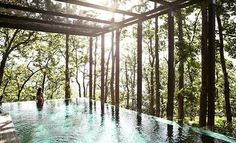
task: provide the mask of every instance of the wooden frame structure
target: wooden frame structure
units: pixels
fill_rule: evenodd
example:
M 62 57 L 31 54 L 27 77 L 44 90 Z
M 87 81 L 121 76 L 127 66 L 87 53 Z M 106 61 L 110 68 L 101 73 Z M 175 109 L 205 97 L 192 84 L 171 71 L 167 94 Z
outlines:
M 92 36 L 97 36 L 134 24 L 139 22 L 137 21 L 144 21 L 166 13 L 167 13 L 169 9 L 177 10 L 177 9 L 201 2 L 203 0 L 176 0 L 172 2 L 168 2 L 165 0 L 150 0 L 161 4 L 160 6 L 154 9 L 144 13 L 140 14 L 134 13 L 127 11 L 116 9 L 94 4 L 89 3 L 76 0 L 55 0 L 57 1 L 77 5 L 91 8 L 106 11 L 130 16 L 131 17 L 118 22 L 115 22 L 111 20 L 105 20 L 78 15 L 59 12 L 57 12 L 50 10 L 46 10 L 30 7 L 23 6 L 15 4 L 7 3 L 0 2 L 0 8 L 14 10 L 22 12 L 36 13 L 49 16 L 56 17 L 68 18 L 85 21 L 87 22 L 91 22 L 95 24 L 104 24 L 104 27 L 98 26 L 94 26 L 82 24 L 74 24 L 63 22 L 56 21 L 52 20 L 45 20 L 38 18 L 29 18 L 25 16 L 21 16 L 6 14 L 0 14 L 1 19 L 0 20 L 0 25 L 1 27 L 21 29 L 28 30 L 58 33 L 73 35 Z
M 80 21 L 81 23 L 74 24 L 63 21 L 47 20 L 40 18 L 32 18 L 9 14 L 1 12 L 0 17 L 0 27 L 30 30 L 66 34 L 67 39 L 68 41 L 68 35 L 73 35 L 90 36 L 90 50 L 89 54 L 90 58 L 89 83 L 89 99 L 92 99 L 92 60 L 93 62 L 92 53 L 92 37 L 101 36 L 101 102 L 104 107 L 104 55 L 105 34 L 109 32 L 116 31 L 116 57 L 115 92 L 115 103 L 116 107 L 119 107 L 119 71 L 120 65 L 119 61 L 120 43 L 119 45 L 120 37 L 120 32 L 123 27 L 138 23 L 137 36 L 137 61 L 138 65 L 137 76 L 137 111 L 142 113 L 142 22 L 149 19 L 165 14 L 168 14 L 168 39 L 169 43 L 168 46 L 169 50 L 168 69 L 168 94 L 167 115 L 168 119 L 173 120 L 173 102 L 175 86 L 174 69 L 174 19 L 173 12 L 185 7 L 203 2 L 207 2 L 208 14 L 208 18 L 209 20 L 207 24 L 203 24 L 204 27 L 208 27 L 210 28 L 207 36 L 209 52 L 207 53 L 210 67 L 208 73 L 210 82 L 208 84 L 209 90 L 208 92 L 210 100 L 214 101 L 215 93 L 215 81 L 214 77 L 215 71 L 215 57 L 214 36 L 215 26 L 214 15 L 215 17 L 214 8 L 215 0 L 172 0 L 171 2 L 166 0 L 150 0 L 150 1 L 161 4 L 159 6 L 149 11 L 140 14 L 113 8 L 80 1 L 78 0 L 55 0 L 55 1 L 91 8 L 128 16 L 129 18 L 119 21 L 114 21 L 114 19 L 106 20 L 84 16 L 46 10 L 14 4 L 0 2 L 0 8 L 30 13 L 36 13 L 39 15 L 45 15 L 55 17 L 60 17 L 66 19 L 74 19 Z M 212 101 L 209 106 L 211 106 L 209 112 L 214 112 L 214 104 Z M 215 123 L 211 117 L 209 120 L 209 126 Z M 93 23 L 91 24 L 85 24 L 87 23 Z

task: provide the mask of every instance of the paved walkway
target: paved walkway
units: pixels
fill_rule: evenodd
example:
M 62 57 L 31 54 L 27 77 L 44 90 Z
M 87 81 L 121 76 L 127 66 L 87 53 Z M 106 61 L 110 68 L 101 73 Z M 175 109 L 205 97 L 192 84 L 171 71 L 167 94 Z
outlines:
M 19 143 L 19 141 L 15 131 L 14 123 L 13 125 L 12 120 L 9 114 L 0 114 L 0 143 Z

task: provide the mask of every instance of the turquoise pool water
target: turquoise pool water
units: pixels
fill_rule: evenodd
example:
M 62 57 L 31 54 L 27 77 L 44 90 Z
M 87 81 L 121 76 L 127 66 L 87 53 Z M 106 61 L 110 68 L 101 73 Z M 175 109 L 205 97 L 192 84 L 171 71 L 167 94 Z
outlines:
M 3 104 L 2 107 L 3 112 L 9 112 L 11 115 L 18 135 L 21 143 L 52 143 L 56 142 L 81 143 L 93 143 L 97 142 L 102 143 L 163 143 L 169 142 L 192 143 L 199 143 L 203 142 L 209 143 L 213 142 L 217 143 L 226 142 L 235 142 L 235 141 L 226 136 L 190 127 L 185 125 L 181 126 L 176 123 L 143 114 L 140 115 L 136 112 L 124 109 L 115 109 L 115 107 L 105 104 L 104 110 L 101 110 L 100 102 L 93 102 L 90 105 L 87 99 L 73 99 L 69 104 L 65 104 L 64 100 L 50 100 L 45 102 L 43 108 L 37 108 L 36 103 L 33 101 L 28 102 L 8 103 Z

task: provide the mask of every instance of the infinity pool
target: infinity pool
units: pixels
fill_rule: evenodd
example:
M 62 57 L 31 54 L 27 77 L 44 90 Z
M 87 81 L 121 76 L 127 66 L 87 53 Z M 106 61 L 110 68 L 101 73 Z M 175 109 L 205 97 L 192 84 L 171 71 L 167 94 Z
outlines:
M 235 141 L 226 136 L 219 134 L 202 130 L 185 125 L 181 126 L 174 122 L 171 122 L 166 120 L 143 114 L 140 115 L 136 112 L 124 109 L 115 109 L 115 107 L 105 104 L 104 110 L 101 110 L 100 102 L 93 102 L 90 105 L 87 99 L 73 99 L 68 105 L 62 100 L 47 100 L 42 108 L 37 108 L 36 103 L 33 101 L 28 102 L 8 103 L 3 104 L 2 107 L 3 112 L 9 112 L 11 116 L 21 143 L 52 143 L 56 142 L 81 143 L 93 143 L 97 142 L 102 143 L 163 143 L 169 142 L 194 143 L 199 143 L 203 142 L 209 143 L 213 142 L 217 143 L 226 142 L 235 142 Z

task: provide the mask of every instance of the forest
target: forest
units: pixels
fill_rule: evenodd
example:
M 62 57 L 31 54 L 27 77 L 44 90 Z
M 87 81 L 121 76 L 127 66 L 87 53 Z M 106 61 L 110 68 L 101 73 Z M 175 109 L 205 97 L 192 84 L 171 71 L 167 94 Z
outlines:
M 42 87 L 45 99 L 64 99 L 66 94 L 70 94 L 70 98 L 82 97 L 89 98 L 89 51 L 90 44 L 93 48 L 92 52 L 93 80 L 92 99 L 99 100 L 101 95 L 100 89 L 104 88 L 104 102 L 110 104 L 115 105 L 115 86 L 116 80 L 115 73 L 119 72 L 120 76 L 119 83 L 119 107 L 137 111 L 137 45 L 138 23 L 130 26 L 120 29 L 118 33 L 114 31 L 105 34 L 105 41 L 101 42 L 102 36 L 90 37 L 41 32 L 18 29 L 0 28 L 0 103 L 35 100 L 36 93 L 38 87 Z M 203 2 L 199 4 L 190 6 L 174 12 L 174 71 L 175 80 L 174 99 L 174 120 L 194 126 L 199 126 L 205 128 L 206 123 L 200 121 L 200 103 L 203 99 L 207 89 L 203 81 L 207 82 L 207 74 L 203 63 L 206 63 L 207 58 L 203 58 L 206 50 L 204 50 L 204 34 L 208 29 L 202 26 L 206 20 L 206 9 Z M 216 86 L 215 109 L 215 123 L 214 130 L 221 133 L 236 137 L 236 32 L 236 0 L 217 0 L 215 8 L 215 60 L 215 82 Z M 167 14 L 142 22 L 142 92 L 142 112 L 144 113 L 163 118 L 167 118 L 168 82 L 168 20 Z M 26 1 L 22 0 L 16 2 L 20 4 L 45 9 L 55 9 L 59 11 L 64 11 L 75 12 L 73 5 L 67 5 L 66 8 L 61 5 L 56 5 L 49 0 L 36 0 Z M 156 5 L 152 2 L 146 2 L 132 6 L 132 11 L 141 13 L 154 8 Z M 119 33 L 120 40 L 120 57 L 119 61 L 120 65 L 120 71 L 115 71 L 116 61 L 116 39 Z M 89 15 L 96 18 L 96 11 L 88 10 L 84 10 L 79 14 Z M 101 74 L 105 74 L 104 81 L 105 88 L 101 86 Z M 126 0 L 116 0 L 117 5 L 126 3 Z M 101 47 L 103 43 L 105 48 L 105 53 L 101 53 Z M 104 69 L 100 66 L 103 59 L 105 64 Z M 11 13 L 11 10 L 6 10 L 1 13 Z M 50 16 L 46 17 L 42 17 L 42 19 L 53 19 Z M 65 94 L 65 88 L 70 89 Z M 101 54 L 104 54 L 104 59 L 101 58 Z M 66 20 L 57 18 L 61 21 Z M 36 16 L 28 14 L 32 17 Z

